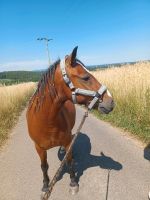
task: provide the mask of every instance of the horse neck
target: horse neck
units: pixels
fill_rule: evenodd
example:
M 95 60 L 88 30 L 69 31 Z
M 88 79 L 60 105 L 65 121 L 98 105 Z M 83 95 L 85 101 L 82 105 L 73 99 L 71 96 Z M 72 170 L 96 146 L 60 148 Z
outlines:
M 58 113 L 62 107 L 64 103 L 67 99 L 67 98 L 64 92 L 63 88 L 66 87 L 60 71 L 60 69 L 58 66 L 55 71 L 54 81 L 50 76 L 48 79 L 45 86 L 44 90 L 38 93 L 37 96 L 39 100 L 39 112 L 43 112 L 49 114 L 51 119 L 55 118 L 55 117 Z

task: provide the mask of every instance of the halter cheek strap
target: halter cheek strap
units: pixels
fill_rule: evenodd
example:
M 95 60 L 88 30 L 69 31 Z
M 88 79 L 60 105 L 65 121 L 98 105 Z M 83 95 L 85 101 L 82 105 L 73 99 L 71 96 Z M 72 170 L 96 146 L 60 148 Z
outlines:
M 77 102 L 76 95 L 78 95 L 89 96 L 93 97 L 93 99 L 88 106 L 88 109 L 91 110 L 96 103 L 102 96 L 106 91 L 107 89 L 108 88 L 104 85 L 102 85 L 97 92 L 96 92 L 92 90 L 87 90 L 79 88 L 75 88 L 75 87 L 72 82 L 69 78 L 66 72 L 65 65 L 65 60 L 61 60 L 60 64 L 60 68 L 62 73 L 63 78 L 65 82 L 72 92 L 72 100 L 75 105 Z
M 70 88 L 71 90 L 75 89 L 75 88 L 72 82 L 69 78 L 66 72 L 65 65 L 65 60 L 61 60 L 60 64 L 60 68 L 62 73 L 63 78 L 65 82 Z
M 76 104 L 77 103 L 76 98 L 76 94 L 74 90 L 75 90 L 75 88 L 72 82 L 69 78 L 66 72 L 65 65 L 65 60 L 61 60 L 60 64 L 60 68 L 62 73 L 63 78 L 65 82 L 72 92 L 72 99 L 74 104 Z

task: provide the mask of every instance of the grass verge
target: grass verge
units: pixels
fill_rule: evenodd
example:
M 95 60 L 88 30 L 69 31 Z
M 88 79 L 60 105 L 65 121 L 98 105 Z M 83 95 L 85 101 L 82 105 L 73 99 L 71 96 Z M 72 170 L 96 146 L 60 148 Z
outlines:
M 35 87 L 35 83 L 29 82 L 31 83 L 25 83 L 14 85 L 8 86 L 4 86 L 0 87 L 0 147 L 8 137 L 8 133 L 10 129 L 14 126 L 17 121 L 19 116 L 21 112 L 24 108 Z
M 96 111 L 92 111 L 96 116 L 102 120 L 110 122 L 116 126 L 120 127 L 130 132 L 139 138 L 146 143 L 150 143 L 150 62 L 140 62 L 133 65 L 126 65 L 119 68 L 113 67 L 115 68 L 111 68 L 104 70 L 99 70 L 92 73 L 100 82 L 106 84 L 110 90 L 113 95 L 116 105 L 114 111 L 108 115 L 101 115 Z

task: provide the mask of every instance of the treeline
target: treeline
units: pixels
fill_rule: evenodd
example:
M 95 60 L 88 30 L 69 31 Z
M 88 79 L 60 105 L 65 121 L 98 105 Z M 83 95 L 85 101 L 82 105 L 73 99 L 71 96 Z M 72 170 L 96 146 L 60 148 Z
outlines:
M 41 71 L 12 71 L 4 72 L 0 72 L 0 84 L 10 85 L 12 84 L 26 82 L 36 82 L 40 79 L 42 74 L 46 71 L 42 70 L 39 70 Z M 114 67 L 120 67 L 128 64 L 132 65 L 138 62 L 127 62 L 125 63 L 117 63 L 109 64 L 99 65 L 95 65 L 87 66 L 87 67 L 90 71 L 94 71 L 98 69 L 98 70 L 100 69 L 104 70 L 103 69 Z M 150 62 L 150 61 L 146 61 L 149 62 Z
M 0 83 L 3 84 L 8 85 L 16 83 L 27 82 L 37 82 L 40 78 L 43 73 L 42 71 L 9 71 L 7 72 L 0 72 Z
M 91 65 L 86 67 L 91 71 L 93 71 L 101 69 L 103 69 L 101 70 L 113 67 L 121 67 L 129 64 L 132 65 L 136 64 L 138 62 L 125 62 L 121 63 L 117 63 L 109 64 L 95 65 Z

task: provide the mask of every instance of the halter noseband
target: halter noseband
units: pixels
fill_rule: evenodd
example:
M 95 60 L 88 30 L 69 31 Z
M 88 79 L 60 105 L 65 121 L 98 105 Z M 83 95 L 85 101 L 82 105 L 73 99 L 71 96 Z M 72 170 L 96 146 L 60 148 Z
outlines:
M 72 82 L 69 78 L 66 72 L 65 65 L 65 60 L 61 60 L 60 64 L 60 68 L 62 73 L 63 78 L 65 82 L 72 92 L 72 99 L 74 104 L 78 103 L 77 102 L 76 95 L 79 94 L 85 96 L 89 96 L 93 97 L 93 99 L 88 106 L 88 109 L 91 110 L 98 100 L 98 99 L 102 97 L 102 95 L 106 92 L 107 88 L 105 85 L 101 85 L 101 86 L 97 92 L 96 92 L 92 90 L 87 90 L 79 88 L 75 88 L 75 87 Z

